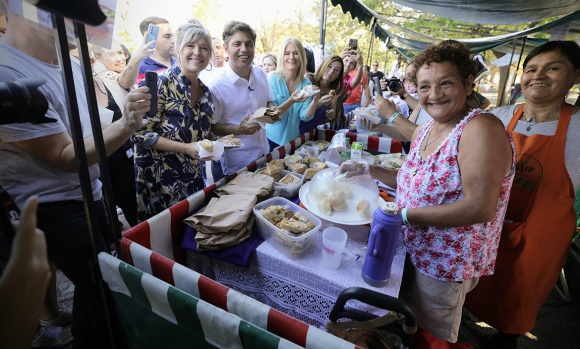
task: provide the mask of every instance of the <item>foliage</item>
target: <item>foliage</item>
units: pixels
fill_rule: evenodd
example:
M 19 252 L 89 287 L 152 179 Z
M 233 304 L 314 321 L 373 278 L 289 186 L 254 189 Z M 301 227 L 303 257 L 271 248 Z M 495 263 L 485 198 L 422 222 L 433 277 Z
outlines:
M 350 37 L 358 39 L 359 47 L 365 59 L 365 65 L 375 60 L 380 62 L 379 66 L 384 69 L 397 59 L 403 59 L 393 48 L 387 49 L 386 44 L 379 39 L 375 39 L 371 48 L 371 27 L 352 18 L 350 13 L 344 14 L 340 6 L 333 6 L 330 0 L 295 0 L 291 2 L 282 0 L 271 0 L 264 4 L 266 11 L 230 1 L 200 0 L 193 0 L 190 8 L 183 8 L 184 13 L 188 12 L 207 26 L 213 36 L 221 37 L 225 22 L 234 19 L 245 21 L 251 24 L 257 33 L 256 54 L 263 54 L 278 51 L 280 43 L 287 37 L 297 37 L 307 46 L 319 46 L 320 25 L 322 1 L 328 1 L 325 43 L 325 54 L 339 54 L 346 45 Z M 389 1 L 381 0 L 360 0 L 367 6 L 396 24 L 416 32 L 439 38 L 472 38 L 500 35 L 529 28 L 546 22 L 553 19 L 546 19 L 540 22 L 526 23 L 515 25 L 483 25 L 472 23 L 466 23 L 422 13 Z M 119 0 L 120 5 L 118 14 L 122 20 L 118 32 L 118 39 L 133 50 L 139 39 L 130 35 L 132 31 L 127 29 L 127 23 L 129 2 L 152 0 Z M 404 38 L 422 40 L 414 36 L 390 27 L 380 21 L 377 23 L 390 32 Z M 534 34 L 535 37 L 548 37 L 549 33 Z M 227 9 L 235 9 L 234 14 L 225 15 Z

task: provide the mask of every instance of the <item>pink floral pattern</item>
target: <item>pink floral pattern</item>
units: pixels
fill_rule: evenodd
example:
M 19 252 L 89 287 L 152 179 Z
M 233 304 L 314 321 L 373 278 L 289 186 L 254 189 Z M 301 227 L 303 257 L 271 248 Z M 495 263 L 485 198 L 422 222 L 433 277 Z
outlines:
M 514 169 L 504 180 L 498 203 L 497 214 L 491 222 L 456 228 L 449 228 L 429 226 L 403 226 L 402 231 L 405 245 L 412 262 L 419 271 L 425 275 L 443 281 L 459 281 L 474 277 L 493 274 L 503 221 L 507 207 Z M 432 120 L 422 126 L 406 160 L 397 177 L 397 202 L 399 206 L 408 208 L 432 206 L 454 202 L 463 199 L 463 190 L 460 171 L 457 161 L 459 140 L 466 124 L 482 111 L 475 110 L 458 124 L 441 144 L 438 150 L 426 159 L 422 159 L 419 153 L 419 148 L 428 130 L 433 124 Z

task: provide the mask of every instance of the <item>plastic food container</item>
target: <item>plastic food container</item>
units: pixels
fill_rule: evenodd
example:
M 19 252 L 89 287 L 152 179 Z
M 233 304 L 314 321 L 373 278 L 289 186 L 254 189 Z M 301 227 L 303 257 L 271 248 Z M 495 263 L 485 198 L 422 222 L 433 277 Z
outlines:
M 313 214 L 290 201 L 282 197 L 274 197 L 255 205 L 253 210 L 256 217 L 257 230 L 260 235 L 278 251 L 290 259 L 300 259 L 314 245 L 317 234 L 321 226 L 321 221 Z M 283 205 L 295 213 L 301 213 L 313 223 L 315 227 L 308 232 L 296 237 L 277 228 L 262 216 L 261 211 L 272 205 Z
M 304 182 L 304 178 L 303 175 L 293 172 L 285 170 L 280 170 L 280 177 L 281 179 L 288 174 L 292 174 L 301 180 L 297 183 L 290 185 L 283 184 L 278 181 L 274 182 L 274 188 L 279 191 L 279 196 L 286 198 L 290 198 L 297 197 L 300 189 Z

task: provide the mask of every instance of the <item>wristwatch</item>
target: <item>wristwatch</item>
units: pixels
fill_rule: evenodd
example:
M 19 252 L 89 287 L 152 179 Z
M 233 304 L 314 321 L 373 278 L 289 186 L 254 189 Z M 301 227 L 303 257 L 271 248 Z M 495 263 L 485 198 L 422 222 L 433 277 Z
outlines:
M 399 95 L 399 96 L 401 100 L 405 100 L 406 98 L 404 93 L 403 95 Z

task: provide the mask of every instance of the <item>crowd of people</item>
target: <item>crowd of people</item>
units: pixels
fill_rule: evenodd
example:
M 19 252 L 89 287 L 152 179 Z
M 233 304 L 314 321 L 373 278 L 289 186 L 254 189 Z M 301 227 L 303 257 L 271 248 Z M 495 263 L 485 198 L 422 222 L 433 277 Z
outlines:
M 580 183 L 580 159 L 574 150 L 580 148 L 580 107 L 565 103 L 566 93 L 580 81 L 580 46 L 572 41 L 553 41 L 535 48 L 524 61 L 521 88 L 526 102 L 485 111 L 488 102 L 473 90 L 477 70 L 467 46 L 451 39 L 428 47 L 407 65 L 398 90 L 391 88 L 377 61 L 366 67 L 360 49 L 348 46 L 338 55 L 329 55 L 316 68 L 312 55 L 298 38 L 285 38 L 276 54 L 268 53 L 262 59 L 262 67 L 254 64 L 257 34 L 246 22 L 226 22 L 222 34 L 211 33 L 196 19 L 177 25 L 157 16 L 143 19 L 140 29 L 143 36 L 133 53 L 116 42 L 111 49 L 92 47 L 94 85 L 116 203 L 132 226 L 148 219 L 204 188 L 206 162 L 216 182 L 281 146 L 331 120 L 343 120 L 352 110 L 374 105 L 385 122 L 374 124 L 363 118 L 357 123 L 366 129 L 406 143 L 407 158 L 400 171 L 371 166 L 371 175 L 397 190 L 397 200 L 404 222 L 402 234 L 412 268 L 410 303 L 420 327 L 447 342 L 457 341 L 463 305 L 499 331 L 496 339 L 513 344 L 519 336 L 532 328 L 540 308 L 563 266 L 578 217 L 573 205 Z M 110 296 L 96 287 L 89 268 L 92 252 L 58 58 L 53 38 L 8 9 L 8 28 L 0 40 L 0 82 L 43 76 L 47 82 L 39 88 L 49 103 L 46 115 L 57 122 L 44 124 L 12 124 L 0 126 L 0 183 L 24 210 L 23 218 L 30 218 L 36 206 L 37 240 L 44 240 L 36 248 L 47 250 L 48 259 L 75 284 L 72 319 L 63 322 L 63 310 L 42 313 L 41 293 L 45 294 L 44 307 L 48 304 L 51 274 L 42 254 L 35 256 L 44 260 L 30 274 L 38 276 L 33 315 L 41 319 L 38 323 L 26 317 L 24 335 L 36 347 L 74 342 L 73 348 L 111 347 L 103 300 Z M 73 69 L 94 201 L 98 216 L 97 251 L 109 251 L 111 241 L 99 173 L 79 61 L 73 58 Z M 219 161 L 201 157 L 198 141 L 231 135 L 240 139 L 242 146 L 226 149 Z M 265 125 L 249 121 L 251 114 L 264 107 L 279 111 L 280 121 Z M 112 304 L 107 302 L 118 347 L 125 347 Z M 160 27 L 154 48 L 146 36 L 150 23 Z M 158 73 L 157 87 L 152 91 L 145 82 L 146 72 Z M 312 84 L 319 91 L 311 95 L 302 92 Z M 23 234 L 34 235 L 34 228 L 22 226 Z M 0 285 L 14 273 L 9 267 Z M 382 93 L 371 93 L 377 80 Z M 149 101 L 156 95 L 156 108 Z

